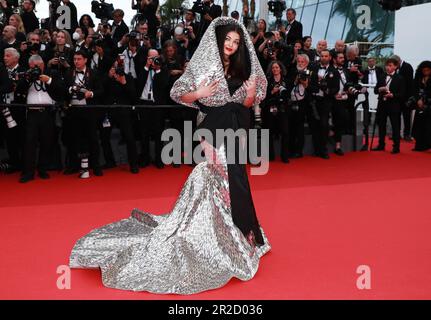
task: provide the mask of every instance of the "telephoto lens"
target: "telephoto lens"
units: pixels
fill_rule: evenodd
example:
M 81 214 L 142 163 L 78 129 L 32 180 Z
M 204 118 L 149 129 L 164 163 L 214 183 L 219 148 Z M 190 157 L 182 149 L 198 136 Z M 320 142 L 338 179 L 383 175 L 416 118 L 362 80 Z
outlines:
M 10 112 L 9 108 L 5 107 L 2 111 L 4 117 L 5 117 L 7 125 L 9 129 L 16 127 L 17 125 L 16 121 L 13 118 Z

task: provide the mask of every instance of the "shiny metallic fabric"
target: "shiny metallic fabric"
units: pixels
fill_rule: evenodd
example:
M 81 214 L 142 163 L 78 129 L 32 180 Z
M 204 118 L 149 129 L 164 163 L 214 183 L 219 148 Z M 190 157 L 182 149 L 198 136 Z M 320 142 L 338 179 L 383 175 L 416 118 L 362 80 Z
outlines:
M 181 96 L 189 92 L 195 91 L 204 80 L 211 82 L 217 80 L 219 81 L 217 91 L 213 96 L 198 100 L 203 104 L 210 107 L 215 107 L 224 105 L 229 102 L 243 103 L 246 96 L 246 90 L 244 85 L 231 96 L 229 92 L 228 85 L 225 77 L 222 63 L 220 57 L 215 30 L 218 26 L 230 24 L 236 24 L 242 28 L 245 38 L 245 43 L 250 55 L 251 67 L 251 77 L 256 78 L 256 91 L 255 106 L 259 105 L 266 95 L 267 83 L 266 77 L 257 57 L 254 46 L 248 33 L 243 24 L 232 18 L 228 17 L 218 17 L 210 24 L 192 58 L 188 64 L 186 69 L 182 76 L 176 81 L 171 90 L 170 94 L 172 99 L 177 103 L 186 105 L 191 107 L 198 108 L 197 103 L 192 103 L 186 104 L 181 101 Z M 202 122 L 205 114 L 199 111 L 198 118 L 198 124 Z
M 252 279 L 258 269 L 260 258 L 271 248 L 263 231 L 264 245 L 256 247 L 253 242 L 246 238 L 234 223 L 232 219 L 225 145 L 208 153 L 208 147 L 202 142 L 207 160 L 197 165 L 190 174 L 181 191 L 171 212 L 163 215 L 155 215 L 134 209 L 129 218 L 95 229 L 77 241 L 72 251 L 69 264 L 71 268 L 101 268 L 103 284 L 108 287 L 126 290 L 141 291 L 163 294 L 192 294 L 221 287 L 234 277 L 244 281 Z M 220 57 L 215 55 L 217 48 L 214 31 L 215 25 L 227 23 L 239 23 L 230 18 L 217 18 L 209 27 L 186 72 L 175 84 L 171 95 L 174 100 L 179 101 L 179 97 L 193 88 L 202 76 L 206 75 L 204 65 L 211 70 L 218 70 L 222 65 L 214 62 Z M 217 107 L 231 101 L 242 102 L 245 97 L 245 90 L 238 90 L 231 98 L 226 82 L 221 82 L 222 86 L 214 99 L 205 99 L 205 105 Z M 247 35 L 247 43 L 253 63 L 252 73 L 258 78 L 258 101 L 264 98 L 266 90 L 266 80 L 258 63 L 250 40 Z

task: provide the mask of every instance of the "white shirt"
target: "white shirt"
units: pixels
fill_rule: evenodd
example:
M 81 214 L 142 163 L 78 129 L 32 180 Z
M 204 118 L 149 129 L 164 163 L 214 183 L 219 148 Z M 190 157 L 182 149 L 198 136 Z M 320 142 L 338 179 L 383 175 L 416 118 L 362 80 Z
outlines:
M 6 99 L 6 103 L 12 103 L 15 99 L 14 93 L 13 91 L 9 93 L 8 93 L 5 95 Z M 15 67 L 11 68 L 7 68 L 8 74 L 9 76 L 15 72 L 19 66 L 19 64 L 18 63 Z
M 78 73 L 75 74 L 75 79 L 74 84 L 80 86 L 81 86 L 85 83 L 84 79 L 85 79 L 86 68 L 84 68 L 83 73 L 84 74 Z M 74 105 L 87 105 L 86 100 L 85 98 L 80 100 L 72 98 L 71 100 L 71 104 Z M 69 92 L 71 92 L 71 88 L 69 88 Z
M 140 99 L 143 100 L 155 102 L 153 90 L 153 84 L 154 76 L 156 73 L 160 73 L 161 70 L 160 69 L 155 71 L 151 69 L 149 69 L 145 66 L 144 68 L 147 72 L 148 70 L 148 76 L 142 93 Z
M 368 71 L 369 69 L 368 80 L 368 84 L 372 85 L 376 85 L 377 83 L 377 79 L 376 70 L 374 67 L 373 69 L 369 68 Z
M 42 85 L 46 89 L 46 85 L 50 85 L 52 81 L 52 77 L 46 84 L 42 83 L 40 80 L 36 81 L 37 86 L 38 84 L 38 88 L 37 90 L 36 87 L 35 83 L 32 83 L 28 91 L 27 100 L 27 104 L 31 105 L 32 104 L 54 104 L 54 101 L 50 96 L 46 90 L 41 90 L 39 89 Z
M 135 68 L 135 64 L 133 59 L 136 55 L 137 53 L 136 51 L 133 55 L 132 53 L 129 49 L 125 49 L 122 54 L 124 55 L 124 69 L 126 74 L 130 74 L 135 80 L 137 77 L 137 76 Z

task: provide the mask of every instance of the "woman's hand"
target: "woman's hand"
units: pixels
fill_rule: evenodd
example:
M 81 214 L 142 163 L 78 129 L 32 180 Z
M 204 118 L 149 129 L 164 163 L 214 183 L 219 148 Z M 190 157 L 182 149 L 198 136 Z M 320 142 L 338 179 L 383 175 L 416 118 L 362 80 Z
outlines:
M 251 79 L 245 81 L 244 83 L 247 94 L 247 97 L 253 97 L 253 99 L 256 95 L 256 79 L 253 77 L 249 78 Z
M 198 99 L 205 98 L 212 96 L 216 92 L 218 85 L 219 81 L 214 81 L 207 85 L 205 84 L 207 80 L 206 79 L 202 81 L 197 90 Z

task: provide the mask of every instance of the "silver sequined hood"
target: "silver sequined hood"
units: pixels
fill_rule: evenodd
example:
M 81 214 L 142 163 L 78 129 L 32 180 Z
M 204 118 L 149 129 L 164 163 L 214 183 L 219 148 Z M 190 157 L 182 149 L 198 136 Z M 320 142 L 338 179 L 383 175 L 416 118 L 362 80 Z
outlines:
M 198 47 L 188 65 L 184 73 L 174 84 L 170 93 L 171 98 L 177 103 L 186 105 L 190 107 L 198 108 L 195 103 L 183 103 L 180 99 L 182 95 L 196 90 L 200 83 L 206 78 L 210 81 L 219 80 L 218 90 L 213 96 L 198 100 L 203 104 L 212 107 L 221 106 L 229 102 L 242 103 L 246 96 L 246 91 L 244 85 L 231 96 L 230 95 L 222 64 L 220 57 L 215 30 L 218 26 L 230 24 L 236 24 L 242 28 L 245 38 L 245 43 L 250 55 L 251 67 L 251 72 L 250 77 L 255 77 L 256 81 L 256 89 L 257 93 L 255 101 L 256 106 L 266 97 L 267 81 L 265 75 L 259 62 L 251 39 L 244 25 L 233 18 L 227 17 L 219 17 L 212 21 L 202 38 Z

